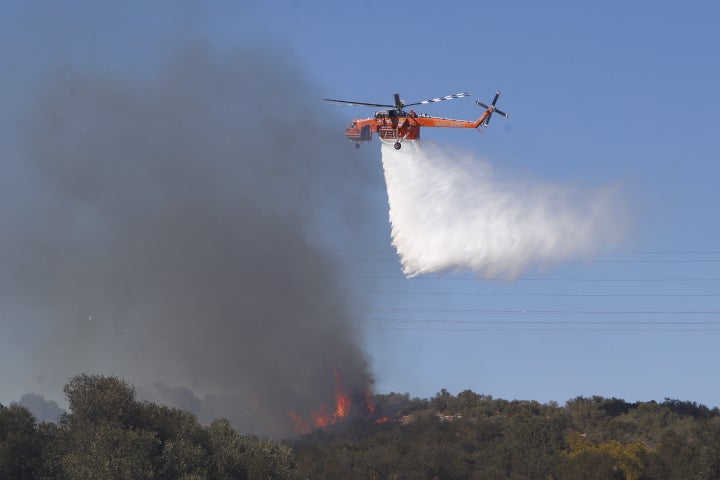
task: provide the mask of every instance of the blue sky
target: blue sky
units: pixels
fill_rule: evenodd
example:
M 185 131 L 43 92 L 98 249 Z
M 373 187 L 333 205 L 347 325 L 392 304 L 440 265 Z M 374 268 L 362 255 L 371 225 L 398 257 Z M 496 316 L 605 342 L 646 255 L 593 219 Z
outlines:
M 0 20 L 0 51 L 6 63 L 1 83 L 5 89 L 2 140 L 8 152 L 15 148 L 10 131 L 28 83 L 44 69 L 67 62 L 102 69 L 120 69 L 141 75 L 180 39 L 200 38 L 221 49 L 247 48 L 277 51 L 318 91 L 317 109 L 337 124 L 338 136 L 352 118 L 367 116 L 371 112 L 322 103 L 321 97 L 388 103 L 396 91 L 410 102 L 467 90 L 486 103 L 498 89 L 503 91 L 499 105 L 511 118 L 495 118 L 484 136 L 468 131 L 423 131 L 424 138 L 466 149 L 492 164 L 502 175 L 583 186 L 618 185 L 632 220 L 628 236 L 622 246 L 591 261 L 573 260 L 527 273 L 515 282 L 487 281 L 461 276 L 404 279 L 391 246 L 383 185 L 376 185 L 373 235 L 363 245 L 339 251 L 358 302 L 360 326 L 379 392 L 405 392 L 426 398 L 445 388 L 454 393 L 467 389 L 497 397 L 563 402 L 579 395 L 615 396 L 629 401 L 677 398 L 720 407 L 720 388 L 715 378 L 720 334 L 720 243 L 717 118 L 720 107 L 720 64 L 717 60 L 719 7 L 713 2 L 475 2 L 354 2 L 283 0 L 268 2 L 133 2 L 127 3 L 91 2 L 10 2 Z M 473 102 L 461 99 L 427 107 L 427 113 L 456 118 L 476 118 L 480 112 Z M 376 142 L 363 146 L 381 174 L 380 144 Z M 10 170 L 1 185 L 11 189 L 22 170 Z M 71 31 L 53 26 L 66 22 L 78 26 Z M 56 41 L 66 55 L 56 56 Z

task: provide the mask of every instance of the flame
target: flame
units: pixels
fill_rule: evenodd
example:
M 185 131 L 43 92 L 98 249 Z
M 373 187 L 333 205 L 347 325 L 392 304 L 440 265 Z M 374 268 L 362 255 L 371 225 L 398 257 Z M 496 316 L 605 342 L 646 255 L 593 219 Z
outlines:
M 335 420 L 347 416 L 351 409 L 351 403 L 350 398 L 343 388 L 342 381 L 339 371 L 333 369 L 333 373 L 335 382 L 335 397 L 336 403 Z
M 351 407 L 350 400 L 346 394 L 343 393 L 336 396 L 336 407 L 335 418 L 342 418 L 347 416 L 350 411 Z
M 317 428 L 326 428 L 338 422 L 349 415 L 353 408 L 353 403 L 351 397 L 345 390 L 342 383 L 342 378 L 338 370 L 333 370 L 333 374 L 335 387 L 335 403 L 334 408 L 325 403 L 309 413 L 306 419 L 290 410 L 290 416 L 295 425 L 296 431 L 301 434 L 306 434 Z M 370 391 L 366 391 L 362 405 L 365 413 L 369 420 L 374 416 L 376 409 L 371 400 L 372 394 Z M 390 417 L 382 417 L 371 420 L 378 424 L 390 422 Z M 356 405 L 361 402 L 357 401 Z
M 307 421 L 292 411 L 290 413 L 291 418 L 295 424 L 297 432 L 304 434 L 308 433 L 314 428 L 325 428 L 335 423 L 349 414 L 351 410 L 351 399 L 342 386 L 342 379 L 339 371 L 333 369 L 333 373 L 335 384 L 335 408 L 333 412 L 327 404 L 324 404 L 310 413 L 310 420 Z

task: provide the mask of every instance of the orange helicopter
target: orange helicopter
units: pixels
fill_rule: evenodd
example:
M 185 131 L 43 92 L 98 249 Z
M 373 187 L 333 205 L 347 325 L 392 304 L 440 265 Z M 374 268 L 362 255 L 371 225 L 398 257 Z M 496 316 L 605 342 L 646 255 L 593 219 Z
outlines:
M 332 99 L 323 99 L 327 101 L 353 106 L 389 107 L 388 109 L 376 111 L 373 117 L 364 119 L 354 119 L 345 132 L 347 138 L 356 142 L 354 147 L 359 148 L 360 142 L 371 141 L 373 132 L 377 134 L 382 142 L 388 144 L 393 144 L 396 150 L 401 149 L 401 142 L 405 140 L 417 140 L 420 136 L 420 127 L 470 128 L 487 127 L 493 113 L 497 113 L 508 119 L 509 115 L 497 109 L 496 104 L 501 92 L 497 91 L 490 106 L 476 100 L 476 104 L 486 109 L 477 121 L 458 120 L 431 116 L 424 114 L 418 114 L 413 110 L 408 111 L 402 110 L 406 107 L 429 104 L 457 98 L 471 96 L 470 92 L 460 93 L 407 104 L 402 101 L 398 93 L 394 94 L 394 105 L 359 102 L 354 102 Z

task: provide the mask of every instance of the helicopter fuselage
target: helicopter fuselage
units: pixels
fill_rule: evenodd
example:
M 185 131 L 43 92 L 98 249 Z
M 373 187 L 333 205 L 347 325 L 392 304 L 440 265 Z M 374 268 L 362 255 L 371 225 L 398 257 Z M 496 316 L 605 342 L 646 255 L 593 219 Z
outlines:
M 487 112 L 476 121 L 457 120 L 439 117 L 433 117 L 422 114 L 418 114 L 413 111 L 407 112 L 400 110 L 381 110 L 376 112 L 373 117 L 364 119 L 355 119 L 345 131 L 345 135 L 350 140 L 358 142 L 372 141 L 372 134 L 376 134 L 383 140 L 415 140 L 420 138 L 420 127 L 453 128 L 478 128 L 485 119 Z

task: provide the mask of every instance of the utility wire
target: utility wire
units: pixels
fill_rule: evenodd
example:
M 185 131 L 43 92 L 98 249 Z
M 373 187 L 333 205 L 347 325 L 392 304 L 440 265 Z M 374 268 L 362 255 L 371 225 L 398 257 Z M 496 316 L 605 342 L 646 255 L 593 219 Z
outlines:
M 687 293 L 637 293 L 552 293 L 548 292 L 530 293 L 525 292 L 521 293 L 464 292 L 416 291 L 385 291 L 353 291 L 354 294 L 375 295 L 429 295 L 485 297 L 577 297 L 581 298 L 586 297 L 607 297 L 652 298 L 677 297 L 682 298 L 686 297 L 690 298 L 695 297 L 720 297 L 720 293 L 699 293 L 695 294 Z

